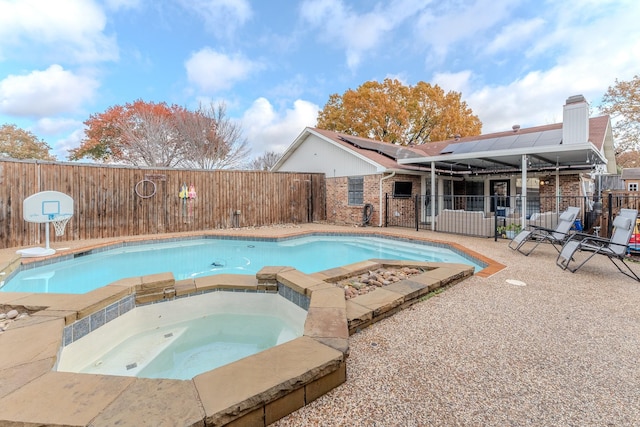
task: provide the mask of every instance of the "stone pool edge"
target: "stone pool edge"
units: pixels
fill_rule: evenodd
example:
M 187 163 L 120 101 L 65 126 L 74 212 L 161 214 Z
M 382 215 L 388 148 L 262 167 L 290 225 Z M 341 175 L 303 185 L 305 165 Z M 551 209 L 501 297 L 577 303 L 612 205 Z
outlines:
M 0 419 L 4 425 L 22 425 L 54 424 L 79 426 L 168 422 L 173 421 L 192 426 L 249 425 L 267 425 L 307 404 L 345 381 L 349 335 L 418 301 L 428 292 L 470 277 L 474 269 L 468 265 L 409 261 L 369 260 L 309 275 L 288 267 L 266 267 L 255 276 L 209 276 L 198 281 L 172 281 L 170 273 L 126 279 L 82 295 L 42 294 L 0 294 L 2 304 L 42 309 L 18 327 L 2 334 L 0 366 Z M 195 292 L 221 289 L 240 291 L 275 291 L 281 285 L 309 298 L 309 308 L 303 337 L 198 376 L 189 381 L 173 380 L 157 380 L 51 371 L 57 359 L 65 326 L 86 317 L 128 295 L 140 296 L 139 305 Z M 424 273 L 346 301 L 343 290 L 332 283 L 377 267 L 415 266 L 427 269 Z

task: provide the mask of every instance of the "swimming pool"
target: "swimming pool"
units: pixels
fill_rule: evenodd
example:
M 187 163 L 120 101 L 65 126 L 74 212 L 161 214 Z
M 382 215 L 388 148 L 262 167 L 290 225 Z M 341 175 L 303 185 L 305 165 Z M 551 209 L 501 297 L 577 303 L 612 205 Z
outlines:
M 63 348 L 57 366 L 58 371 L 142 377 L 149 378 L 190 379 L 201 373 L 224 365 L 302 336 L 307 312 L 278 294 L 255 293 L 214 292 L 162 303 L 138 307 L 122 315 Z
M 251 240 L 212 238 L 167 241 L 115 248 L 103 251 L 77 255 L 71 259 L 22 270 L 4 282 L 0 290 L 6 292 L 71 293 L 75 294 L 84 293 L 126 277 L 135 277 L 164 272 L 172 272 L 176 280 L 192 278 L 221 273 L 254 274 L 266 266 L 290 266 L 308 274 L 372 258 L 472 264 L 477 272 L 484 267 L 480 262 L 448 248 L 411 241 L 372 237 L 340 235 L 313 235 L 282 240 Z

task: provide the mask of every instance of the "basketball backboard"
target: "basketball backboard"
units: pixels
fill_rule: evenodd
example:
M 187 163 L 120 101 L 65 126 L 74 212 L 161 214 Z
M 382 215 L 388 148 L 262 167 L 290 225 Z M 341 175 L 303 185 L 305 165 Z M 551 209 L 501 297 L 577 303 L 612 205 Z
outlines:
M 66 194 L 56 191 L 44 191 L 32 195 L 26 198 L 23 202 L 23 219 L 28 222 L 39 223 L 47 223 L 52 221 L 59 217 L 71 216 L 74 212 L 74 208 L 73 199 Z

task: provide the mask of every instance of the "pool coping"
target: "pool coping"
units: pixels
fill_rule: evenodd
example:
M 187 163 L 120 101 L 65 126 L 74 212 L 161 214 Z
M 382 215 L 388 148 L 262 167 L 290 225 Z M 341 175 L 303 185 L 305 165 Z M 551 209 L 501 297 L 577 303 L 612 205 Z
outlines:
M 4 332 L 0 349 L 0 419 L 4 425 L 62 424 L 67 425 L 128 425 L 174 423 L 197 426 L 238 425 L 267 425 L 307 404 L 345 381 L 349 347 L 348 336 L 419 301 L 428 293 L 473 275 L 473 268 L 468 265 L 410 261 L 369 260 L 308 275 L 286 266 L 265 267 L 254 277 L 234 278 L 210 276 L 204 282 L 172 281 L 169 273 L 122 280 L 82 295 L 0 293 L 0 304 L 25 307 L 40 310 L 23 323 Z M 192 292 L 221 290 L 273 292 L 285 288 L 309 298 L 304 336 L 250 357 L 199 375 L 190 380 L 156 380 L 88 374 L 77 374 L 53 371 L 61 346 L 65 327 L 133 294 L 143 304 L 181 297 Z M 349 300 L 344 299 L 344 291 L 333 284 L 342 278 L 376 268 L 391 266 L 420 266 L 428 271 L 395 284 Z M 297 236 L 328 233 L 293 233 Z M 369 234 L 380 237 L 380 233 L 353 233 L 357 235 Z

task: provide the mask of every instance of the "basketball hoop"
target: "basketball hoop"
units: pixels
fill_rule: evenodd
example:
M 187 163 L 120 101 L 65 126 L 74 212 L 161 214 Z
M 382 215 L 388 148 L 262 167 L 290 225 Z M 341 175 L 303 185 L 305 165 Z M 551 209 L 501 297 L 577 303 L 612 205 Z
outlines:
M 55 234 L 56 236 L 60 236 L 64 235 L 64 231 L 67 223 L 71 219 L 72 215 L 65 215 L 67 216 L 59 215 L 61 216 L 56 216 L 51 222 L 53 225 L 55 230 Z

